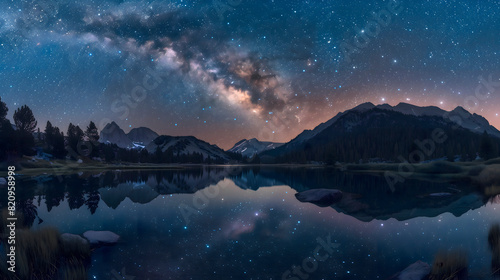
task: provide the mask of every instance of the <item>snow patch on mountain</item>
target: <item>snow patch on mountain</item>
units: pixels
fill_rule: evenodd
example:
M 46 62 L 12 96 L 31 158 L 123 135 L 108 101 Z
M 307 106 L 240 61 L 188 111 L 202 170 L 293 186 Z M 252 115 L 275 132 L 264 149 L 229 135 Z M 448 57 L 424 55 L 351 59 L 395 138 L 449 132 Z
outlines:
M 261 152 L 269 150 L 274 149 L 283 145 L 283 143 L 268 142 L 260 141 L 254 138 L 248 140 L 244 139 L 236 143 L 232 148 L 227 151 L 229 152 L 238 153 L 244 156 L 251 157 Z
M 158 134 L 150 129 L 145 127 L 133 128 L 127 135 L 115 122 L 111 122 L 104 127 L 100 134 L 99 142 L 104 143 L 115 144 L 121 148 L 135 149 L 139 148 L 142 149 L 158 137 Z
M 149 153 L 155 153 L 158 147 L 164 152 L 171 148 L 174 155 L 180 155 L 198 153 L 202 154 L 204 159 L 206 159 L 209 157 L 212 159 L 218 159 L 229 160 L 229 158 L 225 152 L 221 149 L 215 145 L 212 145 L 208 143 L 198 139 L 192 136 L 160 136 L 145 147 Z

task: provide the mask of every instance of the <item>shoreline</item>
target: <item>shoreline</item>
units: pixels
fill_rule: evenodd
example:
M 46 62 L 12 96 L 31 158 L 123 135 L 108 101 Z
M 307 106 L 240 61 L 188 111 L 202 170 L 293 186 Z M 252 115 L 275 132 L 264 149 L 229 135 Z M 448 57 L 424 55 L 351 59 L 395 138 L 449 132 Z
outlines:
M 24 157 L 19 161 L 15 162 L 16 169 L 20 175 L 29 176 L 52 175 L 67 175 L 82 172 L 99 173 L 109 171 L 138 171 L 145 170 L 149 171 L 158 170 L 180 170 L 190 168 L 257 168 L 319 168 L 332 169 L 354 173 L 365 173 L 379 176 L 383 176 L 388 172 L 397 174 L 400 173 L 403 163 L 378 163 L 352 164 L 338 164 L 334 165 L 285 163 L 279 164 L 246 164 L 240 163 L 230 164 L 179 164 L 129 163 L 105 163 L 87 160 L 82 162 L 70 160 L 56 160 L 52 161 L 40 160 L 32 160 L 34 158 Z M 421 179 L 442 180 L 446 181 L 453 180 L 469 179 L 477 176 L 486 169 L 500 170 L 500 157 L 486 161 L 455 162 L 441 161 L 437 161 L 411 164 L 413 170 L 409 178 Z M 6 167 L 0 170 L 0 177 L 6 177 L 8 163 L 2 162 L 0 166 Z

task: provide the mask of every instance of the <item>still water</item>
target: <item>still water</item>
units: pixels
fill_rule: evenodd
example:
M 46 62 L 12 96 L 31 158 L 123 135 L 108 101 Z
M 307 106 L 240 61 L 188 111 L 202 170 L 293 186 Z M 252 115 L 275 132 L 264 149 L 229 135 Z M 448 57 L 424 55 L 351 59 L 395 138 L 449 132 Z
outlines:
M 476 187 L 458 182 L 448 183 L 408 180 L 391 191 L 383 176 L 349 173 L 327 168 L 289 168 L 197 167 L 183 169 L 155 171 L 117 171 L 98 174 L 76 174 L 56 177 L 48 175 L 19 180 L 17 199 L 20 209 L 25 213 L 32 228 L 55 227 L 62 233 L 81 234 L 88 230 L 109 230 L 121 236 L 119 244 L 98 248 L 92 254 L 92 261 L 88 274 L 90 279 L 376 279 L 387 279 L 419 259 L 431 264 L 438 250 L 460 249 L 467 252 L 471 279 L 491 279 L 491 254 L 487 241 L 488 231 L 492 224 L 500 222 L 499 207 L 493 198 L 484 196 Z M 316 188 L 338 189 L 343 192 L 343 199 L 329 207 L 320 207 L 310 203 L 298 202 L 294 193 Z M 316 248 L 320 248 L 319 253 L 324 261 L 311 262 Z

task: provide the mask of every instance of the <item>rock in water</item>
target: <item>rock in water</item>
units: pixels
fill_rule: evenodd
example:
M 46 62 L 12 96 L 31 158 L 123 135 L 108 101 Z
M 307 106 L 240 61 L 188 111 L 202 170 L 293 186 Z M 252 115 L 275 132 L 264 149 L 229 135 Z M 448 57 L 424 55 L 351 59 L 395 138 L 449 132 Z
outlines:
M 321 207 L 326 207 L 331 205 L 341 200 L 343 196 L 341 190 L 331 189 L 313 189 L 305 191 L 295 194 L 295 195 L 298 200 L 302 202 L 309 202 L 317 205 Z
M 440 193 L 433 193 L 429 194 L 429 196 L 434 197 L 439 197 L 450 196 L 453 194 L 446 192 L 442 192 Z
M 90 243 L 94 245 L 98 244 L 109 245 L 117 243 L 120 237 L 120 236 L 112 232 L 108 231 L 86 231 L 83 235 Z
M 401 280 L 421 280 L 431 272 L 431 270 L 430 265 L 426 263 L 419 260 L 409 266 L 401 272 L 398 275 L 396 279 Z

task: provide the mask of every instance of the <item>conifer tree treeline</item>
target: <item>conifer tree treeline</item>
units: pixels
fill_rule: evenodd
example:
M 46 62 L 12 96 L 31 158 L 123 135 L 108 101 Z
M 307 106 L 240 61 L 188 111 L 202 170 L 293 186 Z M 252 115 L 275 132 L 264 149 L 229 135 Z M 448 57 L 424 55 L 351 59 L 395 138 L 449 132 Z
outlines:
M 33 134 L 35 131 L 37 123 L 32 111 L 28 106 L 24 105 L 16 110 L 13 115 L 14 123 L 16 128 L 15 130 L 10 122 L 6 117 L 8 110 L 7 105 L 0 99 L 0 159 L 3 160 L 10 158 L 14 158 L 21 155 L 33 155 L 36 153 L 33 149 L 35 142 Z

